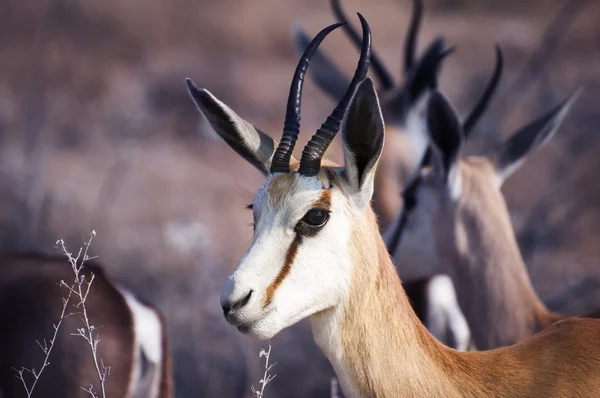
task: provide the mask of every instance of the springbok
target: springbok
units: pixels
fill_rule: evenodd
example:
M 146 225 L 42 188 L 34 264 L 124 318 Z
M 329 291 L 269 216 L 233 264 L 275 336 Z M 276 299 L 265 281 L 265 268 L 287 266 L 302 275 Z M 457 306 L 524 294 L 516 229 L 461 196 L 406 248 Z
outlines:
M 154 308 L 141 302 L 132 293 L 110 281 L 99 265 L 86 261 L 83 272 L 87 280 L 94 274 L 94 280 L 86 300 L 86 306 L 91 323 L 96 326 L 99 338 L 98 357 L 110 370 L 105 386 L 107 397 L 152 398 L 169 398 L 173 396 L 172 385 L 172 373 L 165 324 L 161 314 Z M 15 369 L 23 367 L 40 369 L 44 361 L 44 354 L 36 342 L 50 339 L 54 333 L 53 325 L 59 321 L 63 297 L 68 295 L 67 289 L 59 285 L 61 280 L 72 281 L 74 277 L 67 259 L 33 254 L 3 254 L 0 258 L 0 354 L 0 397 L 27 397 L 22 382 L 17 378 Z M 93 361 L 90 346 L 82 337 L 72 335 L 83 325 L 79 314 L 74 314 L 64 320 L 59 330 L 54 347 L 49 358 L 50 364 L 44 369 L 31 396 L 90 397 L 89 393 L 83 390 L 91 385 L 96 393 L 100 392 L 97 370 Z M 79 311 L 72 306 L 78 302 L 72 298 L 66 313 Z
M 244 158 L 260 170 L 270 170 L 265 183 L 256 193 L 253 203 L 255 231 L 250 247 L 228 279 L 221 297 L 225 318 L 241 332 L 257 339 L 268 339 L 307 316 L 311 318 L 315 340 L 333 364 L 346 397 L 448 397 L 589 396 L 597 397 L 600 393 L 600 320 L 574 319 L 558 322 L 536 336 L 515 346 L 486 352 L 460 352 L 445 346 L 432 337 L 414 314 L 379 231 L 375 215 L 370 205 L 377 162 L 383 149 L 384 124 L 378 99 L 371 78 L 366 79 L 371 38 L 367 22 L 359 14 L 363 27 L 363 44 L 357 69 L 344 97 L 304 149 L 299 162 L 292 157 L 292 150 L 299 134 L 299 118 L 302 83 L 311 55 L 325 36 L 340 24 L 328 26 L 315 37 L 298 63 L 289 94 L 283 135 L 279 144 L 244 120 L 205 89 L 198 89 L 189 78 L 187 84 L 195 103 L 222 138 Z M 455 121 L 444 98 L 436 91 L 428 101 L 427 120 L 431 130 Z M 321 158 L 343 122 L 342 135 L 345 165 L 341 167 Z M 443 164 L 443 158 L 433 160 Z
M 461 158 L 463 140 L 458 115 L 449 107 L 447 118 L 456 123 L 437 127 L 431 132 L 432 142 L 441 162 L 422 170 L 404 192 L 406 206 L 384 236 L 395 257 L 395 263 L 400 273 L 443 272 L 450 275 L 457 289 L 458 300 L 472 331 L 475 344 L 479 349 L 489 349 L 514 344 L 531 336 L 563 317 L 548 310 L 533 288 L 511 224 L 508 210 L 500 190 L 504 181 L 524 163 L 528 156 L 550 139 L 561 123 L 578 95 L 574 94 L 549 112 L 519 130 L 506 142 L 487 155 Z M 418 258 L 430 258 L 431 262 L 412 263 L 408 255 L 420 251 L 427 253 Z
M 400 210 L 402 188 L 416 169 L 427 148 L 427 134 L 424 128 L 423 105 L 429 91 L 437 87 L 437 78 L 442 60 L 452 49 L 446 51 L 443 39 L 438 37 L 424 52 L 423 56 L 416 62 L 414 56 L 418 32 L 422 17 L 423 5 L 421 0 L 414 0 L 413 13 L 405 42 L 404 57 L 404 83 L 400 86 L 395 85 L 392 77 L 381 60 L 373 51 L 371 55 L 372 67 L 380 82 L 380 92 L 383 96 L 382 107 L 387 132 L 392 131 L 387 137 L 386 150 L 381 156 L 375 178 L 373 200 L 373 206 L 383 232 Z M 415 311 L 431 333 L 444 343 L 460 350 L 466 350 L 471 342 L 469 329 L 457 301 L 454 285 L 448 275 L 439 274 L 404 280 L 404 286 Z M 339 99 L 348 85 L 348 79 L 322 51 L 317 51 L 312 62 L 311 75 L 319 87 L 332 98 Z M 487 107 L 501 77 L 503 64 L 501 50 L 496 46 L 496 62 L 492 76 L 463 126 L 466 136 L 470 133 Z M 301 51 L 305 50 L 310 40 L 307 33 L 297 24 L 295 30 L 296 48 Z M 347 21 L 339 0 L 331 0 L 334 16 L 341 21 Z M 350 24 L 345 24 L 344 29 L 354 43 L 360 47 L 361 41 L 359 34 Z

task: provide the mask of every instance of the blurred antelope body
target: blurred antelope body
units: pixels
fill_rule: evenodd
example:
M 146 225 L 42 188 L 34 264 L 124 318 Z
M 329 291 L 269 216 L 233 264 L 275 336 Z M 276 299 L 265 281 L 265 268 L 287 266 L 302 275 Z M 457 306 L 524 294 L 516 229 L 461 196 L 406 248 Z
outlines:
M 477 348 L 488 349 L 514 344 L 532 336 L 563 317 L 548 310 L 533 288 L 512 227 L 508 210 L 500 189 L 503 183 L 526 159 L 528 155 L 548 141 L 561 123 L 577 95 L 573 96 L 518 131 L 504 144 L 485 156 L 471 156 L 461 159 L 463 143 L 462 133 L 456 112 L 448 106 L 445 124 L 435 127 L 432 142 L 438 161 L 431 167 L 423 168 L 404 194 L 405 200 L 413 205 L 403 210 L 395 222 L 384 235 L 399 271 L 421 268 L 449 274 L 457 289 L 458 302 L 467 319 Z M 412 256 L 416 253 L 418 258 L 428 258 L 429 262 L 413 263 Z
M 409 303 L 379 231 L 375 215 L 370 205 L 377 162 L 383 148 L 384 125 L 376 92 L 370 79 L 365 80 L 371 39 L 367 22 L 362 17 L 363 43 L 359 64 L 345 95 L 327 120 L 304 148 L 300 162 L 293 159 L 291 153 L 299 133 L 299 117 L 302 83 L 310 58 L 323 38 L 338 25 L 333 25 L 321 31 L 309 45 L 300 60 L 291 86 L 282 138 L 279 144 L 242 119 L 205 89 L 199 89 L 188 79 L 188 87 L 195 103 L 221 137 L 242 156 L 260 170 L 269 170 L 265 184 L 256 193 L 253 205 L 255 233 L 250 247 L 228 280 L 221 296 L 221 303 L 226 319 L 240 331 L 258 339 L 267 339 L 304 318 L 311 317 L 315 339 L 332 363 L 348 397 L 522 397 L 541 396 L 564 397 L 575 395 L 595 397 L 600 394 L 600 321 L 577 319 L 559 322 L 526 342 L 511 347 L 485 352 L 459 352 L 437 342 L 419 321 Z M 321 159 L 342 124 L 342 134 L 345 164 L 341 168 Z M 444 119 L 447 104 L 441 95 L 434 92 L 427 107 L 428 119 Z
M 141 302 L 129 291 L 112 283 L 105 275 L 101 267 L 86 261 L 83 271 L 87 280 L 94 273 L 94 278 L 86 303 L 89 318 L 99 336 L 98 357 L 111 370 L 105 381 L 107 397 L 145 398 L 172 398 L 171 367 L 164 320 L 157 310 Z M 21 381 L 16 376 L 16 369 L 23 367 L 39 371 L 43 363 L 44 354 L 36 342 L 50 341 L 54 332 L 53 325 L 60 320 L 61 298 L 67 298 L 68 290 L 60 285 L 61 279 L 68 283 L 73 280 L 73 273 L 66 258 L 54 258 L 45 256 L 16 254 L 0 256 L 0 357 L 0 396 L 11 397 L 26 397 L 25 391 Z M 95 392 L 100 393 L 98 377 L 89 345 L 82 337 L 73 334 L 83 326 L 79 314 L 75 313 L 64 320 L 59 330 L 54 347 L 49 358 L 50 363 L 44 370 L 33 392 L 33 396 L 89 397 L 89 393 L 82 389 L 93 385 Z M 72 298 L 66 313 L 76 312 L 76 299 Z

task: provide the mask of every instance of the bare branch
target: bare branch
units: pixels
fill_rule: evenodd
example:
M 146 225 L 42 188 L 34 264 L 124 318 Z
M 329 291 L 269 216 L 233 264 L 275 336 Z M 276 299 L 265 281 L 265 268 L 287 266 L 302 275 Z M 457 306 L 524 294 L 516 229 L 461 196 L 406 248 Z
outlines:
M 261 385 L 260 391 L 256 389 L 252 384 L 251 389 L 253 395 L 257 398 L 264 398 L 264 390 L 267 384 L 271 382 L 276 376 L 269 373 L 272 367 L 276 365 L 276 363 L 269 365 L 269 361 L 271 352 L 271 344 L 268 340 L 268 350 L 262 349 L 259 354 L 259 358 L 265 356 L 265 370 L 262 378 L 259 382 L 260 387 Z
M 45 354 L 44 360 L 42 366 L 38 372 L 36 372 L 35 368 L 30 369 L 24 368 L 19 369 L 13 368 L 17 373 L 16 377 L 21 380 L 28 398 L 30 398 L 44 369 L 50 365 L 49 358 L 53 348 L 61 325 L 64 319 L 67 317 L 66 312 L 72 293 L 70 290 L 66 298 L 63 297 L 63 305 L 59 321 L 53 325 L 54 329 L 54 333 L 50 341 L 50 345 L 48 346 L 45 339 L 43 347 L 37 340 L 37 343 Z M 26 371 L 32 375 L 34 379 L 32 385 L 28 387 L 24 377 L 24 371 Z

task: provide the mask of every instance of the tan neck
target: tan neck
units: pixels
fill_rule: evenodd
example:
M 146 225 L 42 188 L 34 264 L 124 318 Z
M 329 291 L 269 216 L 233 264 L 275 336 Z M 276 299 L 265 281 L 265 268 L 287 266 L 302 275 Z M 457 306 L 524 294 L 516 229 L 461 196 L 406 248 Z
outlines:
M 442 251 L 442 255 L 448 262 L 457 264 L 453 269 L 453 280 L 455 284 L 460 305 L 468 321 L 476 346 L 482 350 L 511 345 L 530 337 L 560 318 L 549 312 L 534 290 L 524 261 L 521 255 L 509 218 L 505 202 L 499 194 L 485 196 L 484 192 L 473 192 L 482 183 L 469 184 L 470 179 L 465 178 L 463 187 L 468 193 L 462 197 L 478 197 L 491 203 L 494 211 L 485 212 L 485 217 L 475 210 L 480 202 L 464 202 L 456 216 L 461 219 L 453 244 L 455 248 L 449 252 Z
M 331 361 L 339 378 L 345 394 L 349 397 L 443 396 L 453 389 L 453 384 L 442 369 L 447 366 L 443 365 L 454 353 L 436 341 L 426 330 L 413 311 L 379 234 L 374 216 L 369 208 L 366 217 L 357 217 L 350 248 L 354 271 L 349 292 L 345 300 L 336 307 L 313 316 L 313 331 L 317 342 Z M 437 379 L 440 383 L 431 383 Z

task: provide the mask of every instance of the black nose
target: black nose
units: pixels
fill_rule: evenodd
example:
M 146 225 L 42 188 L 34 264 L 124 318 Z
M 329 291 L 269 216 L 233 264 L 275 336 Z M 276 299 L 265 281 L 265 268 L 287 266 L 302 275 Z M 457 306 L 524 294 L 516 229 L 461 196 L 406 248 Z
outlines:
M 222 304 L 222 307 L 224 315 L 226 316 L 231 312 L 229 311 L 239 309 L 245 306 L 249 301 L 254 290 L 250 290 L 246 296 L 240 300 L 236 302 L 227 302 Z

